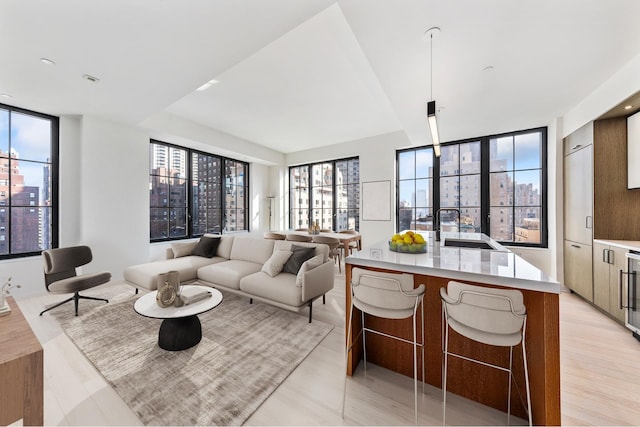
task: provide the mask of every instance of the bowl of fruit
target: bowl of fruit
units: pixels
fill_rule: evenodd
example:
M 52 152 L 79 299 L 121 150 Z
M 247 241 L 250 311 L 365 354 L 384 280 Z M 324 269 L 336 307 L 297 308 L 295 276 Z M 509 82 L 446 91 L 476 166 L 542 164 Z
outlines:
M 405 253 L 427 253 L 427 245 L 425 239 L 421 234 L 410 231 L 406 231 L 405 233 L 393 235 L 389 243 L 389 248 L 391 251 Z

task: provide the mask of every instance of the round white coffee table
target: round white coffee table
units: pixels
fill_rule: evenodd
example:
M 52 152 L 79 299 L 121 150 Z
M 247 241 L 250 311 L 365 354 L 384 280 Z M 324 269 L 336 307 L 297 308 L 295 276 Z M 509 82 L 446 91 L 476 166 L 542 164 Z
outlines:
M 210 287 L 197 285 L 183 285 L 182 290 L 195 288 L 199 290 L 211 292 L 211 296 L 193 303 L 179 307 L 171 307 L 161 308 L 156 301 L 157 290 L 141 296 L 134 304 L 134 310 L 140 315 L 151 318 L 163 319 L 158 336 L 158 345 L 163 349 L 171 351 L 179 351 L 187 349 L 199 343 L 202 337 L 202 329 L 198 315 L 214 308 L 220 304 L 223 298 L 222 293 L 216 289 Z

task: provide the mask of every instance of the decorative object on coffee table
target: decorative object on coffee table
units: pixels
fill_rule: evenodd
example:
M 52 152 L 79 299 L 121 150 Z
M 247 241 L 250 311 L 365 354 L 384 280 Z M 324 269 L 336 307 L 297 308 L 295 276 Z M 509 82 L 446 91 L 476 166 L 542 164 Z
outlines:
M 156 302 L 160 307 L 164 308 L 172 306 L 179 307 L 183 305 L 180 295 L 180 276 L 178 271 L 171 271 L 159 275 L 159 282 L 157 287 Z
M 209 287 L 194 285 L 184 285 L 185 291 L 190 293 L 193 289 L 210 293 L 210 297 L 179 307 L 169 305 L 164 307 L 159 304 L 157 297 L 160 290 L 148 293 L 137 300 L 134 305 L 134 310 L 140 315 L 163 320 L 158 335 L 158 344 L 160 348 L 170 351 L 182 351 L 194 346 L 199 343 L 202 337 L 202 329 L 198 315 L 214 308 L 219 305 L 223 298 L 221 292 Z

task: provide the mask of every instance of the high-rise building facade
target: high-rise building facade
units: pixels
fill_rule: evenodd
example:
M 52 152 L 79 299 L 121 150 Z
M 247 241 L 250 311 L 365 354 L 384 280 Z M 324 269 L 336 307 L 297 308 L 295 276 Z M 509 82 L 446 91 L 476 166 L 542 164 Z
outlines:
M 18 153 L 14 151 L 10 153 L 0 150 L 0 254 L 15 253 L 23 253 L 41 250 L 48 247 L 49 241 L 44 239 L 44 226 L 40 206 L 40 187 L 26 185 L 24 175 L 20 173 L 20 162 Z

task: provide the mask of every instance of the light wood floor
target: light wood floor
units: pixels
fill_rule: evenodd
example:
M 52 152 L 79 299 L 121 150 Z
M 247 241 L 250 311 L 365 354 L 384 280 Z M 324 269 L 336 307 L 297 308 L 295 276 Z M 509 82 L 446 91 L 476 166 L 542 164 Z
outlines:
M 361 368 L 348 380 L 345 419 L 341 417 L 344 363 L 344 276 L 336 269 L 335 287 L 327 296 L 326 305 L 314 303 L 314 318 L 337 326 L 247 421 L 248 425 L 413 425 L 413 380 L 370 364 L 366 376 Z M 640 425 L 640 345 L 625 328 L 605 316 L 573 294 L 564 293 L 560 296 L 562 421 L 563 425 Z M 45 425 L 141 425 L 140 421 L 64 333 L 50 315 L 37 316 L 44 306 L 62 299 L 60 295 L 47 294 L 17 301 L 43 346 L 45 353 Z M 506 425 L 506 414 L 453 395 L 448 395 L 447 422 L 453 425 Z M 425 425 L 441 425 L 442 395 L 439 389 L 427 386 L 419 398 L 419 423 Z M 128 285 L 112 283 L 99 290 L 111 292 L 132 291 Z M 523 420 L 512 418 L 511 424 L 524 424 Z M 81 306 L 100 302 L 80 301 Z M 73 309 L 69 306 L 56 310 Z

